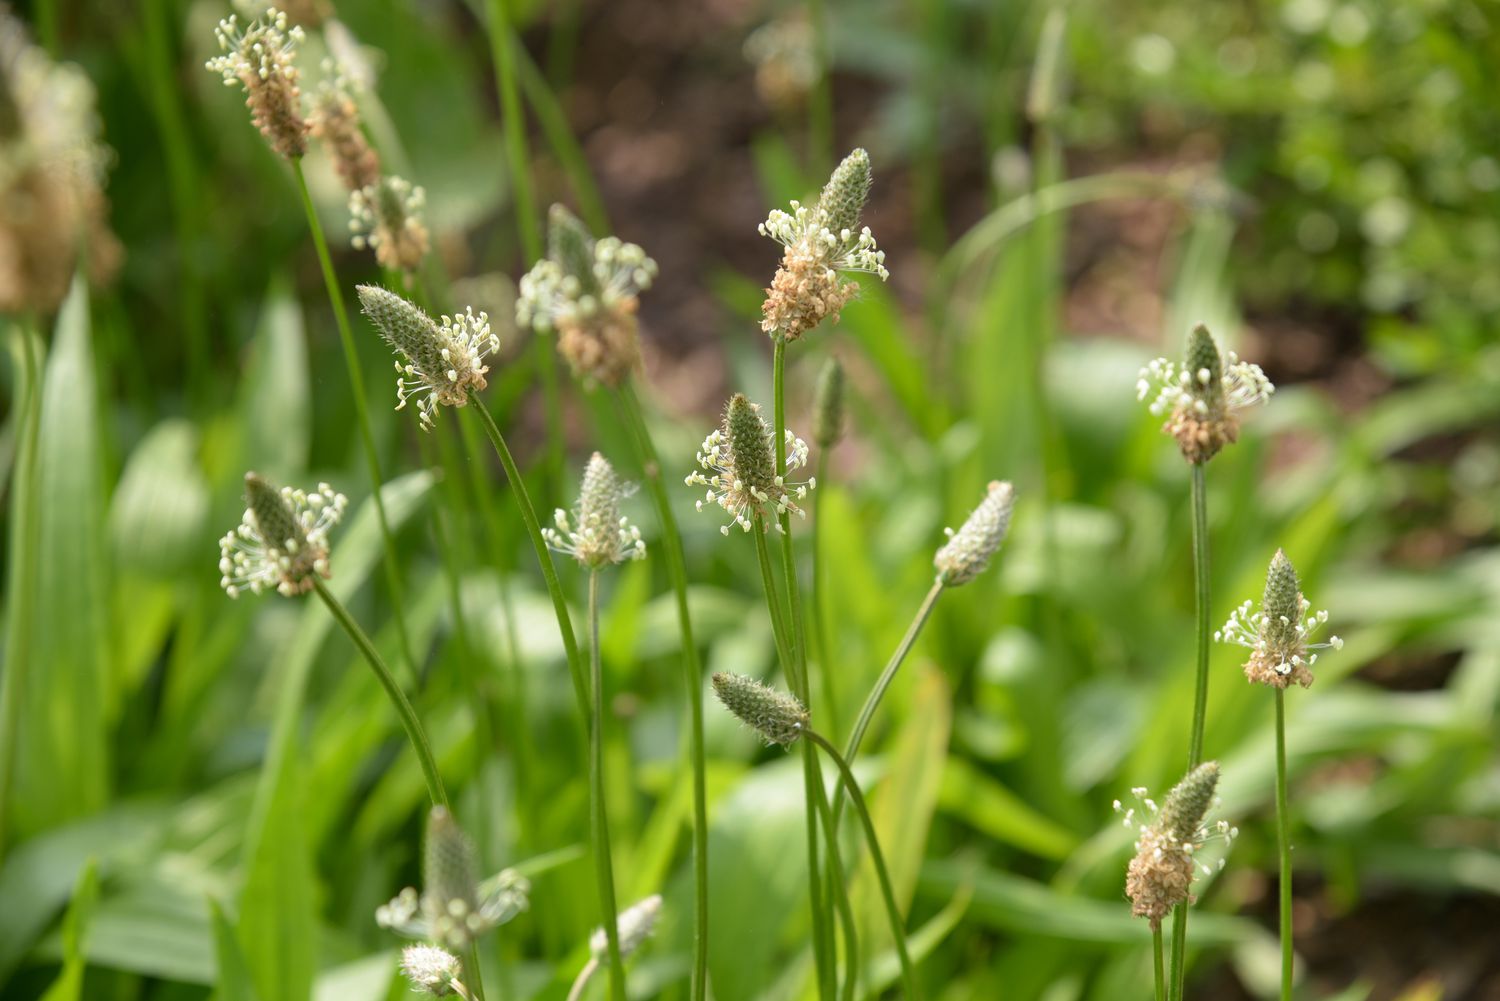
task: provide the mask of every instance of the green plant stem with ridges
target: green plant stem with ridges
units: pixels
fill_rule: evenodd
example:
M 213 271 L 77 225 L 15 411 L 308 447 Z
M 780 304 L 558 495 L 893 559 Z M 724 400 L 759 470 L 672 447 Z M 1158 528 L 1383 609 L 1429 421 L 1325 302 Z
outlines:
M 935 581 L 922 603 L 903 637 L 865 701 L 845 746 L 844 757 L 850 761 L 856 760 L 865 734 L 883 697 L 914 645 L 930 616 L 939 598 L 946 589 L 940 581 Z M 841 819 L 844 802 L 843 789 L 835 793 L 833 813 L 834 823 L 838 824 Z
M 815 477 L 820 488 L 812 493 L 810 541 L 812 553 L 812 579 L 811 598 L 813 625 L 812 633 L 819 672 L 821 707 L 829 730 L 836 735 L 840 732 L 838 705 L 831 641 L 826 603 L 828 599 L 824 557 L 822 551 L 822 499 L 827 483 L 827 451 L 820 448 Z
M 813 937 L 812 941 L 819 996 L 827 1001 L 832 1000 L 832 988 L 829 977 L 831 963 L 827 954 L 827 945 L 831 940 L 826 927 L 827 915 L 823 906 L 823 895 L 817 860 L 816 797 L 812 779 L 804 756 L 805 820 L 809 858 L 809 899 Z M 795 677 L 796 671 L 785 618 L 780 603 L 766 537 L 769 527 L 763 515 L 757 515 L 752 529 L 778 657 L 789 684 L 796 691 Z
M 524 111 L 519 89 L 515 54 L 517 46 L 506 0 L 486 0 L 488 36 L 498 84 L 505 150 L 521 246 L 528 264 L 539 260 L 544 254 L 543 226 L 532 183 Z M 562 481 L 564 441 L 562 423 L 561 390 L 549 339 L 537 337 L 533 345 L 541 378 L 548 435 L 547 465 L 549 482 L 555 486 Z
M 1204 464 L 1194 463 L 1191 468 L 1192 545 L 1195 583 L 1196 647 L 1196 675 L 1188 771 L 1202 762 L 1208 690 L 1211 634 L 1210 613 L 1209 548 L 1207 530 L 1206 491 Z M 1172 946 L 1172 979 L 1170 990 L 1171 1001 L 1181 1001 L 1185 993 L 1186 945 L 1189 904 L 1185 901 L 1176 907 L 1173 917 Z
M 24 666 L 32 661 L 30 652 L 36 570 L 34 557 L 37 538 L 36 454 L 41 408 L 42 367 L 31 322 L 14 321 L 13 332 L 21 342 L 23 390 L 13 395 L 21 423 L 10 482 L 11 510 L 9 568 L 6 606 L 7 624 L 5 669 L 0 670 L 0 859 L 5 856 L 13 762 L 18 738 Z
M 709 900 L 707 850 L 706 760 L 701 667 L 692 628 L 688 599 L 688 584 L 682 540 L 661 473 L 660 462 L 633 386 L 627 383 L 619 390 L 618 398 L 635 445 L 649 492 L 656 506 L 668 570 L 676 600 L 690 727 L 690 752 L 693 775 L 693 860 L 695 911 L 693 960 L 690 1001 L 704 1001 L 707 989 L 707 937 Z
M 1292 876 L 1287 783 L 1284 689 L 1275 690 L 1277 835 L 1279 864 L 1278 902 L 1281 961 L 1280 994 L 1281 1001 L 1291 1001 L 1293 988 L 1294 950 L 1292 911 Z
M 1158 923 L 1153 929 L 1154 990 L 1155 1001 L 1166 1001 L 1166 983 L 1163 956 L 1163 936 L 1161 928 Z
M 351 386 L 351 393 L 356 412 L 356 418 L 372 484 L 372 497 L 382 538 L 384 568 L 391 597 L 392 614 L 396 627 L 402 658 L 411 678 L 416 678 L 417 672 L 405 619 L 404 604 L 394 537 L 390 528 L 382 496 L 383 482 L 378 452 L 369 418 L 368 401 L 357 352 L 344 301 L 321 224 L 317 216 L 299 159 L 291 159 L 291 165 L 321 267 L 327 293 L 336 321 Z
M 535 511 L 519 470 L 501 432 L 478 394 L 470 389 L 469 398 L 476 410 L 507 475 L 529 537 L 535 551 L 554 610 L 580 711 L 586 721 L 589 716 L 588 691 L 570 615 L 562 591 L 550 550 L 546 546 Z
M 598 570 L 589 573 L 588 606 L 590 646 L 590 814 L 596 858 L 596 871 L 602 916 L 601 924 L 606 934 L 610 995 L 613 1001 L 627 1001 L 623 961 L 619 944 L 618 917 L 605 795 L 603 713 L 603 683 L 599 639 Z
M 835 764 L 864 830 L 871 858 L 873 862 L 900 964 L 903 987 L 908 1001 L 920 1001 L 922 996 L 907 945 L 904 919 L 897 904 L 888 870 L 866 802 L 850 767 L 834 745 L 815 730 L 808 728 L 803 731 L 806 738 L 823 750 Z
M 349 636 L 371 668 L 394 707 L 409 741 L 417 756 L 432 803 L 448 808 L 449 800 L 437 764 L 424 730 L 413 707 L 373 643 L 323 581 L 314 577 L 314 583 L 316 592 L 339 624 Z
M 781 538 L 782 567 L 788 612 L 787 619 L 787 644 L 793 659 L 788 663 L 789 680 L 795 694 L 811 712 L 812 706 L 807 668 L 806 644 L 789 513 L 783 510 L 778 516 Z M 774 338 L 773 369 L 773 439 L 777 476 L 783 480 L 787 473 L 785 405 L 785 339 L 778 334 Z M 817 811 L 816 800 L 826 796 L 816 754 L 805 746 L 804 755 L 809 873 L 810 883 L 819 887 L 822 879 L 818 864 Z M 825 965 L 818 967 L 826 989 L 830 995 L 834 988 L 833 932 L 827 920 L 821 923 L 822 939 L 819 944 Z

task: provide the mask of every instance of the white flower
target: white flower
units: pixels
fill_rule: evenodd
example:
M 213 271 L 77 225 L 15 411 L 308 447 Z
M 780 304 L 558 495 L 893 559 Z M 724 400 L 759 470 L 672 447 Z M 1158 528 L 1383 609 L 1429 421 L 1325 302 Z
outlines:
M 662 906 L 662 896 L 652 895 L 630 906 L 617 917 L 617 934 L 622 959 L 630 957 L 649 938 L 658 920 Z M 604 927 L 599 927 L 593 932 L 590 939 L 590 950 L 595 959 L 602 961 L 607 953 L 607 937 Z
M 1152 396 L 1149 406 L 1151 414 L 1160 416 L 1185 407 L 1202 416 L 1210 414 L 1211 404 L 1208 391 L 1211 376 L 1208 368 L 1201 368 L 1195 373 L 1180 368 L 1166 358 L 1157 358 L 1141 370 L 1137 384 L 1138 399 L 1143 401 Z M 1257 364 L 1240 360 L 1235 352 L 1231 351 L 1224 355 L 1224 372 L 1221 382 L 1224 404 L 1230 411 L 1240 410 L 1265 402 L 1274 394 L 1275 387 Z
M 614 313 L 651 286 L 658 271 L 656 263 L 637 245 L 610 235 L 597 240 L 562 206 L 554 206 L 550 218 L 549 256 L 541 260 L 519 282 L 516 307 L 518 325 L 546 330 L 589 321 L 602 314 Z
M 415 945 L 404 948 L 402 955 L 401 969 L 416 991 L 435 996 L 445 996 L 452 995 L 468 999 L 469 993 L 460 980 L 462 966 L 458 957 L 439 947 L 430 945 Z
M 471 909 L 465 901 L 455 898 L 444 901 L 432 892 L 419 893 L 415 888 L 407 887 L 386 904 L 377 908 L 375 914 L 377 925 L 410 938 L 442 941 L 454 945 L 467 942 L 509 921 L 529 906 L 530 882 L 513 869 L 505 869 L 479 884 L 476 890 L 477 905 Z
M 634 485 L 620 481 L 609 461 L 596 451 L 586 467 L 577 508 L 571 519 L 568 511 L 557 509 L 554 515 L 555 527 L 541 530 L 549 548 L 573 557 L 585 566 L 594 569 L 646 557 L 646 548 L 639 529 L 620 514 L 620 502 L 634 492 Z
M 1253 610 L 1253 602 L 1247 600 L 1233 611 L 1223 627 L 1214 634 L 1215 641 L 1238 645 L 1253 651 L 1244 671 L 1250 681 L 1284 689 L 1294 680 L 1305 688 L 1313 682 L 1311 670 L 1319 656 L 1311 650 L 1342 649 L 1344 641 L 1335 635 L 1326 642 L 1311 642 L 1313 636 L 1328 620 L 1327 610 L 1312 611 L 1311 603 L 1302 595 L 1296 571 L 1283 552 L 1278 550 L 1268 570 L 1266 591 L 1259 610 Z
M 253 473 L 246 476 L 248 506 L 238 527 L 220 539 L 220 584 L 232 599 L 247 589 L 257 595 L 270 586 L 288 598 L 313 589 L 315 576 L 330 577 L 328 532 L 342 519 L 348 500 L 324 482 L 312 493 L 285 487 L 278 490 Z
M 499 338 L 493 332 L 484 312 L 475 313 L 472 308 L 452 317 L 443 314 L 438 322 L 403 297 L 377 286 L 362 285 L 357 287 L 363 309 L 399 357 L 396 363 L 398 410 L 403 409 L 409 399 L 417 398 L 420 422 L 425 430 L 432 426 L 438 404 L 459 407 L 467 405 L 468 392 L 487 388 L 485 358 L 499 350 Z
M 805 512 L 796 503 L 817 485 L 814 477 L 802 484 L 776 474 L 772 447 L 773 431 L 759 415 L 759 408 L 737 393 L 728 403 L 722 425 L 707 436 L 695 458 L 702 469 L 712 474 L 694 471 L 685 478 L 686 485 L 702 485 L 708 487 L 704 499 L 697 502 L 697 509 L 702 512 L 705 503 L 716 504 L 731 515 L 732 523 L 749 533 L 757 516 L 781 530 L 774 516 L 789 512 L 805 518 Z M 806 442 L 784 429 L 787 476 L 807 464 L 809 451 Z M 729 525 L 721 526 L 721 534 L 729 535 Z

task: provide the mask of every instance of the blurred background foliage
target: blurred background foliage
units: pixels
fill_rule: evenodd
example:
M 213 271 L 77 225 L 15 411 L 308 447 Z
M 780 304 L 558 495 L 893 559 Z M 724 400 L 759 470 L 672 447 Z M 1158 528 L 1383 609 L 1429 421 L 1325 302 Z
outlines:
M 813 377 L 828 352 L 852 370 L 852 422 L 820 488 L 837 697 L 818 711 L 823 729 L 842 734 L 930 580 L 930 554 L 996 477 L 1016 481 L 1021 500 L 998 570 L 945 598 L 881 715 L 861 764 L 932 997 L 1080 1001 L 1149 995 L 1149 936 L 1121 895 L 1129 839 L 1109 807 L 1136 784 L 1160 791 L 1183 771 L 1191 696 L 1192 596 L 1185 466 L 1133 394 L 1136 369 L 1203 320 L 1281 387 L 1209 471 L 1215 622 L 1258 590 L 1269 555 L 1283 545 L 1348 646 L 1290 699 L 1298 944 L 1306 998 L 1473 999 L 1500 997 L 1500 763 L 1494 754 L 1500 686 L 1500 344 L 1500 168 L 1496 9 L 1477 0 L 1225 4 L 884 0 L 830 4 L 831 118 L 819 123 L 815 35 L 798 4 L 541 0 L 511 6 L 540 201 L 562 200 L 656 256 L 662 277 L 641 303 L 648 376 L 668 478 L 682 474 L 728 391 L 769 399 L 769 347 L 756 322 L 777 249 L 754 230 L 769 208 L 815 191 L 837 151 L 867 146 L 877 175 L 868 215 L 894 275 L 792 352 L 790 424 L 806 433 Z M 397 644 L 335 331 L 289 174 L 248 124 L 240 98 L 202 69 L 222 3 L 42 1 L 20 11 L 37 39 L 92 78 L 109 147 L 109 224 L 123 249 L 119 272 L 33 320 L 46 356 L 36 476 L 45 500 L 29 533 L 7 503 L 9 561 L 25 545 L 40 571 L 24 601 L 7 586 L 6 634 L 26 615 L 34 655 L 4 668 L 24 683 L 0 874 L 0 980 L 5 998 L 343 1000 L 404 997 L 373 908 L 414 879 L 425 792 L 391 712 L 321 608 L 273 598 L 229 603 L 217 586 L 212 540 L 238 518 L 243 470 L 345 490 L 355 511 L 336 538 L 334 586 L 388 652 Z M 532 909 L 486 945 L 486 980 L 505 997 L 562 998 L 597 921 L 586 857 L 584 760 L 558 639 L 501 479 L 467 414 L 447 413 L 431 437 L 382 406 L 375 412 L 421 677 L 407 678 L 488 868 L 518 865 L 533 879 Z M 426 189 L 444 308 L 487 307 L 508 345 L 491 387 L 544 506 L 566 506 L 584 455 L 598 447 L 628 468 L 630 452 L 607 401 L 569 387 L 567 474 L 546 467 L 534 356 L 508 319 L 520 254 L 483 9 L 456 0 L 309 2 L 308 78 L 329 51 L 370 71 L 360 110 L 387 163 Z M 622 900 L 663 890 L 667 918 L 631 977 L 640 996 L 685 997 L 690 899 L 677 637 L 662 564 L 648 559 L 609 582 L 602 652 L 613 700 L 608 768 Z M 712 985 L 719 1001 L 809 995 L 798 769 L 711 709 Z M 1243 830 L 1222 876 L 1201 883 L 1191 995 L 1267 998 L 1275 987 L 1271 700 L 1243 683 L 1233 650 L 1215 649 L 1206 753 L 1224 762 L 1223 812 Z M 775 660 L 749 545 L 696 514 L 678 489 L 706 667 L 769 676 Z M 7 361 L 4 468 L 16 454 L 25 339 L 18 320 Z M 895 978 L 868 871 L 857 888 L 877 982 Z M 347 227 L 342 191 L 316 152 L 308 173 L 329 232 Z M 390 359 L 361 322 L 361 362 L 383 400 Z M 372 259 L 335 240 L 342 284 L 379 278 Z

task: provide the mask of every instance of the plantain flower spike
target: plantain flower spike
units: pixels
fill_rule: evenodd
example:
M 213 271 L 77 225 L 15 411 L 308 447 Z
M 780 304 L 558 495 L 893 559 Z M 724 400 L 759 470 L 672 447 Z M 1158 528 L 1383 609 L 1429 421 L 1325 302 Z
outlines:
M 628 958 L 642 946 L 652 933 L 660 915 L 663 901 L 661 895 L 652 895 L 628 907 L 618 915 L 617 924 L 619 947 L 622 959 Z M 590 950 L 593 957 L 602 962 L 607 952 L 607 938 L 604 928 L 600 926 L 590 936 Z
M 657 273 L 657 264 L 638 246 L 610 235 L 596 240 L 584 224 L 563 206 L 553 204 L 549 216 L 548 256 L 539 262 L 521 279 L 516 307 L 518 324 L 544 332 L 556 331 L 559 349 L 575 376 L 590 384 L 619 385 L 637 368 L 640 360 L 637 313 L 639 293 L 650 287 Z
M 1210 826 L 1205 823 L 1208 810 L 1219 802 L 1215 794 L 1219 776 L 1219 764 L 1211 761 L 1195 767 L 1170 791 L 1160 809 L 1142 787 L 1132 790 L 1144 807 L 1125 809 L 1117 799 L 1114 810 L 1124 813 L 1124 826 L 1138 830 L 1135 855 L 1127 867 L 1126 894 L 1132 902 L 1132 914 L 1149 919 L 1152 929 L 1159 928 L 1162 919 L 1179 903 L 1192 901 L 1191 889 L 1196 871 L 1209 876 L 1215 869 L 1195 860 L 1195 855 L 1207 841 L 1220 837 L 1228 846 L 1239 833 L 1224 820 Z M 1221 857 L 1217 866 L 1222 869 L 1225 860 Z
M 1012 515 L 1014 500 L 1014 487 L 1007 481 L 993 481 L 988 485 L 986 496 L 957 531 L 944 529 L 949 541 L 937 551 L 933 560 L 939 579 L 945 587 L 955 587 L 968 583 L 983 573 L 1006 537 Z
M 542 534 L 550 549 L 572 557 L 591 570 L 646 557 L 646 547 L 639 530 L 620 514 L 621 502 L 634 492 L 634 485 L 621 480 L 607 459 L 595 451 L 585 469 L 578 503 L 572 515 L 560 508 L 554 514 L 555 528 L 542 528 Z
M 430 248 L 430 236 L 422 215 L 425 204 L 425 190 L 396 175 L 388 175 L 350 192 L 349 200 L 351 244 L 356 250 L 371 249 L 382 267 L 409 274 L 416 271 Z
M 817 485 L 814 477 L 802 484 L 777 475 L 773 443 L 774 431 L 761 416 L 758 407 L 741 394 L 734 395 L 727 404 L 723 421 L 703 442 L 696 459 L 702 471 L 694 471 L 685 478 L 685 484 L 707 486 L 705 498 L 696 504 L 700 512 L 706 503 L 719 505 L 743 531 L 749 532 L 757 520 L 781 530 L 776 516 L 788 512 L 805 518 L 805 511 L 795 503 Z M 808 444 L 785 429 L 787 475 L 805 466 L 808 460 Z M 726 537 L 729 533 L 728 523 L 719 529 Z
M 462 408 L 468 403 L 468 392 L 487 388 L 485 359 L 499 349 L 499 339 L 491 330 L 487 314 L 469 309 L 452 317 L 444 315 L 437 322 L 407 299 L 378 286 L 362 285 L 357 287 L 363 310 L 399 357 L 396 362 L 398 410 L 403 409 L 410 398 L 417 397 L 420 423 L 425 431 L 433 425 L 438 404 Z
M 381 176 L 380 160 L 364 134 L 358 109 L 353 96 L 354 79 L 341 64 L 325 62 L 325 78 L 318 88 L 310 121 L 311 133 L 326 145 L 336 172 L 347 191 L 353 193 L 379 183 Z
M 858 147 L 837 166 L 814 207 L 809 207 L 792 200 L 790 213 L 776 209 L 759 228 L 761 235 L 774 239 L 786 249 L 763 306 L 762 329 L 774 338 L 793 342 L 827 318 L 836 323 L 843 307 L 858 293 L 858 283 L 841 279 L 840 273 L 871 273 L 886 281 L 889 275 L 869 227 L 860 227 L 860 218 L 869 193 L 872 177 L 868 153 Z
M 330 578 L 328 533 L 342 519 L 348 500 L 324 482 L 313 492 L 276 487 L 253 471 L 245 476 L 247 506 L 240 525 L 220 539 L 220 585 L 232 599 L 247 590 L 257 595 L 270 587 L 291 598 L 313 589 L 317 577 Z
M 376 912 L 376 924 L 410 937 L 429 940 L 459 952 L 486 932 L 512 919 L 528 906 L 529 883 L 511 870 L 505 870 L 488 880 L 478 881 L 475 848 L 446 808 L 434 806 L 428 818 L 423 859 L 423 891 L 408 887 Z
M 820 372 L 815 393 L 815 411 L 814 439 L 820 448 L 826 451 L 842 438 L 846 379 L 844 369 L 836 357 L 829 356 Z
M 1311 642 L 1312 636 L 1328 619 L 1327 610 L 1311 611 L 1311 604 L 1301 593 L 1297 572 L 1282 550 L 1278 549 L 1270 564 L 1260 610 L 1252 612 L 1252 602 L 1248 600 L 1232 612 L 1224 627 L 1215 633 L 1215 640 L 1247 647 L 1252 653 L 1244 666 L 1245 676 L 1252 682 L 1285 690 L 1293 680 L 1304 688 L 1310 686 L 1314 679 L 1311 670 L 1319 655 L 1310 651 L 1343 648 L 1343 640 L 1335 635 L 1326 642 Z
M 712 677 L 712 685 L 717 696 L 726 708 L 743 723 L 756 730 L 768 744 L 790 746 L 800 737 L 810 721 L 809 713 L 803 704 L 792 695 L 778 691 L 752 678 L 728 672 L 717 672 Z
M 1192 464 L 1205 464 L 1226 445 L 1237 441 L 1239 428 L 1238 411 L 1266 401 L 1276 389 L 1257 364 L 1241 361 L 1233 351 L 1223 356 L 1209 330 L 1200 323 L 1190 332 L 1181 370 L 1164 358 L 1158 358 L 1141 370 L 1137 385 L 1138 400 L 1152 396 L 1150 411 L 1155 415 L 1169 414 L 1163 430 L 1176 439 L 1184 457 Z
M 58 307 L 81 265 L 96 282 L 107 279 L 118 263 L 121 248 L 107 228 L 107 203 L 101 188 L 111 152 L 101 143 L 95 89 L 83 71 L 73 64 L 55 63 L 41 47 L 32 44 L 21 21 L 0 4 L 0 314 L 49 313 Z
M 299 71 L 294 62 L 298 46 L 305 40 L 305 34 L 301 26 L 290 26 L 287 14 L 275 7 L 270 8 L 241 31 L 237 15 L 232 14 L 220 21 L 215 31 L 216 40 L 223 54 L 206 61 L 205 68 L 221 75 L 227 87 L 242 86 L 253 122 L 277 153 L 291 160 L 300 159 L 306 152 L 309 125 L 301 113 Z
M 430 945 L 412 945 L 403 950 L 401 964 L 402 971 L 416 992 L 438 997 L 453 996 L 468 1000 L 473 997 L 461 981 L 462 965 L 459 958 L 441 947 Z

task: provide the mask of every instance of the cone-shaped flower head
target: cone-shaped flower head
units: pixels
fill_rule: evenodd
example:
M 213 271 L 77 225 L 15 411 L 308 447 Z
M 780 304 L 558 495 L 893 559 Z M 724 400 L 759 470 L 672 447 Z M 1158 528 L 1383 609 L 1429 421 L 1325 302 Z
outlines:
M 52 312 L 65 296 L 84 253 L 89 274 L 100 281 L 107 277 L 119 255 L 119 247 L 106 226 L 107 206 L 101 188 L 109 153 L 101 142 L 94 87 L 84 72 L 72 64 L 54 63 L 47 53 L 31 42 L 21 21 L 5 6 L 0 6 L 0 313 Z
M 934 558 L 939 580 L 947 587 L 960 586 L 971 581 L 984 572 L 993 556 L 1000 548 L 1008 531 L 1014 503 L 1014 489 L 1008 481 L 993 481 L 988 485 L 986 496 L 957 531 L 944 529 L 949 541 L 938 550 Z
M 657 264 L 638 246 L 609 236 L 596 240 L 580 220 L 561 205 L 554 205 L 549 215 L 549 254 L 520 280 L 516 310 L 519 325 L 558 333 L 558 349 L 576 376 L 585 381 L 618 386 L 637 366 L 640 355 L 636 315 L 639 293 L 650 287 L 657 273 Z
M 871 187 L 871 169 L 867 151 L 856 148 L 837 166 L 814 208 L 791 202 L 791 213 L 774 209 L 758 231 L 775 240 L 786 249 L 763 306 L 762 329 L 771 336 L 794 341 L 828 317 L 837 323 L 839 312 L 859 290 L 856 282 L 843 280 L 839 274 L 850 272 L 872 273 L 884 281 L 889 274 L 869 228 L 860 226 L 860 217 Z
M 299 72 L 294 62 L 297 48 L 304 39 L 303 28 L 290 25 L 286 13 L 273 7 L 241 31 L 235 14 L 223 19 L 216 28 L 215 37 L 223 54 L 207 61 L 206 68 L 222 75 L 226 86 L 243 86 L 253 121 L 276 152 L 290 159 L 300 158 L 306 152 L 308 124 L 302 115 L 300 104 Z
M 1207 812 L 1217 801 L 1215 794 L 1220 771 L 1216 762 L 1207 762 L 1196 767 L 1170 791 L 1160 810 L 1141 788 L 1133 791 L 1143 801 L 1145 816 L 1138 821 L 1135 807 L 1125 812 L 1124 825 L 1139 829 L 1136 852 L 1127 869 L 1126 894 L 1131 899 L 1133 914 L 1149 919 L 1154 929 L 1178 903 L 1191 900 L 1191 888 L 1196 869 L 1207 875 L 1214 870 L 1193 860 L 1197 850 L 1212 837 L 1222 837 L 1228 844 L 1239 832 L 1222 820 L 1210 828 L 1206 823 Z M 1115 809 L 1120 812 L 1123 806 L 1116 800 Z
M 391 174 L 350 192 L 349 200 L 351 244 L 356 250 L 371 249 L 382 266 L 391 270 L 411 273 L 417 270 L 430 248 L 430 237 L 422 216 L 425 200 L 425 190 Z
M 438 322 L 405 298 L 377 286 L 363 285 L 357 287 L 363 310 L 398 355 L 397 410 L 403 409 L 410 397 L 417 397 L 420 421 L 424 429 L 431 428 L 438 404 L 461 407 L 467 404 L 469 390 L 481 391 L 487 386 L 485 358 L 499 349 L 499 340 L 490 327 L 487 314 L 470 309 L 452 318 L 444 314 Z
M 820 372 L 815 395 L 815 419 L 814 439 L 821 449 L 827 450 L 842 438 L 845 386 L 845 372 L 837 358 L 830 356 Z
M 595 570 L 624 561 L 645 558 L 646 548 L 639 530 L 620 514 L 621 502 L 634 491 L 634 485 L 620 480 L 609 461 L 595 451 L 585 469 L 578 503 L 573 513 L 558 508 L 554 514 L 555 528 L 543 528 L 542 533 L 549 547 L 574 558 L 582 565 Z
M 789 746 L 801 736 L 810 719 L 807 709 L 792 695 L 778 691 L 752 678 L 728 672 L 717 672 L 712 677 L 712 685 L 717 696 L 729 711 L 744 723 L 756 730 L 767 743 Z
M 1311 611 L 1311 603 L 1302 595 L 1296 570 L 1281 549 L 1271 560 L 1260 610 L 1252 612 L 1253 603 L 1248 600 L 1232 612 L 1225 626 L 1214 635 L 1216 640 L 1246 647 L 1252 652 L 1243 669 L 1249 681 L 1284 689 L 1293 681 L 1307 688 L 1313 681 L 1312 668 L 1319 656 L 1311 651 L 1331 648 L 1341 649 L 1344 641 L 1333 635 L 1328 642 L 1311 642 L 1312 635 L 1328 620 L 1327 610 Z
M 436 805 L 429 815 L 424 847 L 422 893 L 410 887 L 376 911 L 376 923 L 406 936 L 434 941 L 450 949 L 461 950 L 484 933 L 508 921 L 528 906 L 529 883 L 509 869 L 481 883 L 477 876 L 477 860 L 474 847 L 447 809 Z
M 1149 408 L 1154 415 L 1170 414 L 1163 430 L 1176 439 L 1185 458 L 1192 464 L 1205 463 L 1226 445 L 1238 440 L 1238 411 L 1266 400 L 1274 393 L 1274 386 L 1257 365 L 1240 361 L 1233 351 L 1223 356 L 1210 332 L 1201 324 L 1190 331 L 1182 369 L 1160 357 L 1141 370 L 1137 386 L 1139 400 L 1155 394 Z
M 413 945 L 405 948 L 402 954 L 401 969 L 415 991 L 438 997 L 449 996 L 469 998 L 470 994 L 461 981 L 462 965 L 458 957 L 440 947 L 429 945 Z
M 760 415 L 759 407 L 738 393 L 727 404 L 721 426 L 708 435 L 696 457 L 699 466 L 710 475 L 695 470 L 684 479 L 688 485 L 706 485 L 706 497 L 698 502 L 697 509 L 703 510 L 705 503 L 716 504 L 731 515 L 732 521 L 748 533 L 758 517 L 768 525 L 777 525 L 776 516 L 785 511 L 805 517 L 805 512 L 796 503 L 817 485 L 814 477 L 802 484 L 777 475 L 772 428 Z M 785 429 L 786 467 L 788 476 L 808 463 L 808 447 L 804 441 Z M 720 532 L 728 536 L 729 526 L 723 525 Z
M 361 127 L 360 115 L 353 96 L 354 87 L 353 78 L 340 64 L 325 63 L 328 74 L 318 88 L 310 121 L 311 132 L 325 144 L 336 171 L 345 188 L 352 193 L 379 183 L 381 177 L 379 156 L 370 145 Z
M 662 908 L 662 899 L 660 895 L 652 895 L 626 908 L 618 917 L 617 930 L 620 951 L 622 959 L 630 957 L 650 936 L 655 927 Z M 590 950 L 595 959 L 602 962 L 607 954 L 607 938 L 604 928 L 600 926 L 590 936 Z
M 252 471 L 245 476 L 247 506 L 240 525 L 220 539 L 220 584 L 232 599 L 247 589 L 257 595 L 270 586 L 286 597 L 296 596 L 312 589 L 316 577 L 330 577 L 328 532 L 342 519 L 348 500 L 324 482 L 312 493 L 285 487 L 279 489 Z

